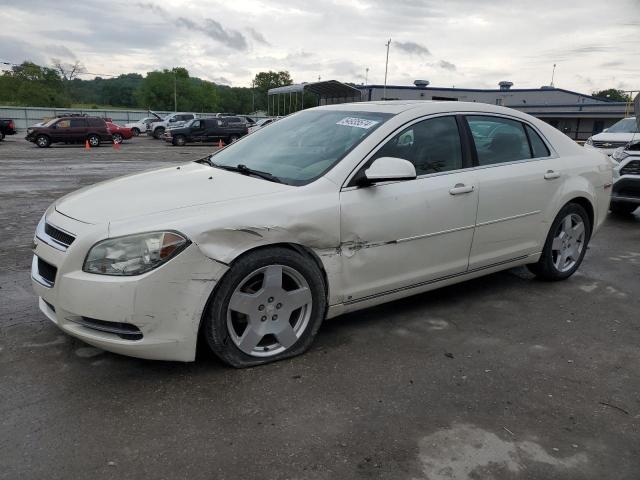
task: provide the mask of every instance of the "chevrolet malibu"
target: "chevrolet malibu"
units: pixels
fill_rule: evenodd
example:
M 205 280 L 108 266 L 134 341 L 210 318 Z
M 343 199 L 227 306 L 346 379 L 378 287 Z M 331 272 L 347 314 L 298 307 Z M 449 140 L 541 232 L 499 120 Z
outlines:
M 309 348 L 324 319 L 524 264 L 541 280 L 561 280 L 570 277 L 582 263 L 589 241 L 606 217 L 612 181 L 612 163 L 602 154 L 582 148 L 554 128 L 530 116 L 511 109 L 476 103 L 450 102 L 381 102 L 331 105 L 298 112 L 256 132 L 199 161 L 110 180 L 67 195 L 50 206 L 37 227 L 31 275 L 41 311 L 63 331 L 101 349 L 142 358 L 194 361 L 198 339 L 228 364 L 239 368 L 295 356 Z

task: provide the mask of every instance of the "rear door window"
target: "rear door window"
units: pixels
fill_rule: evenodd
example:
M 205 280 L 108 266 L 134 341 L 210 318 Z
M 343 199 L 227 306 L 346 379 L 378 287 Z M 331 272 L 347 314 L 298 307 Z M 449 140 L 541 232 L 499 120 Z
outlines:
M 480 166 L 496 164 L 532 158 L 529 142 L 522 123 L 518 121 L 496 116 L 466 116 L 472 134 Z
M 77 118 L 73 118 L 71 119 L 70 120 L 70 127 L 73 128 L 81 128 L 86 127 L 86 123 L 85 119 Z

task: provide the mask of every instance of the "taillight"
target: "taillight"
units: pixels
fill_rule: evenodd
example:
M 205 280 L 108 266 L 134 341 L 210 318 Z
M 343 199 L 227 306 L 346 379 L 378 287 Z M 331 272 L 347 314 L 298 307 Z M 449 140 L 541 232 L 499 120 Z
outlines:
M 15 125 L 13 121 L 14 120 L 10 120 L 8 125 L 9 129 L 15 129 Z

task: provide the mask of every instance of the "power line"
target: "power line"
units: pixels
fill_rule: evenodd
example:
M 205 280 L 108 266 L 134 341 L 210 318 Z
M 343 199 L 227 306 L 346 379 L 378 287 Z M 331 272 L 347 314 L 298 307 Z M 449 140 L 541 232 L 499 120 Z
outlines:
M 77 72 L 76 75 L 93 75 L 99 77 L 117 77 L 124 74 L 105 74 L 101 73 L 85 72 Z M 0 64 L 4 65 L 13 66 L 19 66 L 22 64 L 17 64 L 12 62 L 2 61 L 0 61 Z M 33 63 L 36 65 L 38 64 Z M 51 67 L 46 67 L 49 68 Z

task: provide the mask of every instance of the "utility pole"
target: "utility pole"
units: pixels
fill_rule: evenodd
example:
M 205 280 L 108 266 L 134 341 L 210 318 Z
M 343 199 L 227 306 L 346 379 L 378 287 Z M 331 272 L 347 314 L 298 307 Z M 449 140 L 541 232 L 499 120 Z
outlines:
M 555 62 L 553 65 L 553 67 L 551 81 L 550 86 L 553 87 L 554 87 L 554 78 L 556 66 Z
M 252 79 L 252 84 L 251 82 L 252 88 L 252 113 L 255 112 L 255 79 Z
M 365 70 L 365 85 L 369 84 L 368 83 L 368 77 L 369 67 L 366 67 Z
M 177 81 L 175 69 L 173 70 L 174 78 L 174 112 L 177 112 Z
M 386 44 L 385 44 L 387 48 L 386 54 L 385 73 L 384 81 L 383 96 L 383 100 L 387 99 L 386 98 L 386 92 L 387 78 L 388 66 L 389 52 L 391 41 L 391 37 Z

